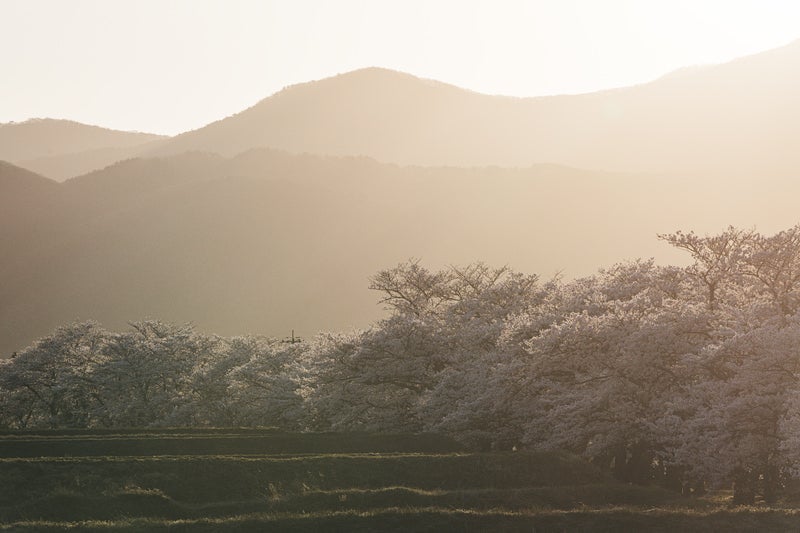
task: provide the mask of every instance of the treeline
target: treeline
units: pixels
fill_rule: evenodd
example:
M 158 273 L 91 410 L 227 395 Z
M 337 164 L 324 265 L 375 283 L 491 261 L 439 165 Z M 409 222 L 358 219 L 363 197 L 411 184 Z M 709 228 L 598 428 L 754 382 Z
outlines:
M 750 503 L 758 493 L 769 503 L 800 468 L 800 225 L 771 236 L 730 228 L 721 234 L 703 237 L 679 232 L 659 237 L 690 254 L 694 262 L 688 267 L 662 266 L 640 260 L 615 266 L 590 277 L 571 281 L 547 280 L 481 264 L 430 271 L 414 260 L 375 275 L 370 282 L 392 313 L 366 331 L 320 335 L 296 344 L 258 337 L 226 338 L 201 334 L 192 328 L 153 321 L 135 323 L 124 333 L 109 332 L 90 322 L 61 327 L 0 366 L 0 421 L 6 428 L 188 426 L 276 426 L 293 430 L 445 433 L 477 449 L 574 450 L 627 482 L 658 482 L 689 493 L 734 482 L 736 502 Z

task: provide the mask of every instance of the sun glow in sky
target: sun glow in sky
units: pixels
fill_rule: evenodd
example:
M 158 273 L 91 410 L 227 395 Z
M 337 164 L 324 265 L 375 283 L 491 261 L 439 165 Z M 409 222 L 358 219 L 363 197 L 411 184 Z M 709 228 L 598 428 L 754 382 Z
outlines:
M 198 127 L 237 112 L 289 85 L 369 66 L 381 66 L 443 81 L 484 93 L 523 96 L 585 92 L 646 82 L 683 66 L 721 62 L 786 44 L 800 37 L 800 2 L 785 0 L 601 0 L 457 1 L 297 0 L 280 1 L 208 0 L 0 0 L 0 122 L 19 121 L 34 117 L 64 118 L 120 129 L 173 134 Z

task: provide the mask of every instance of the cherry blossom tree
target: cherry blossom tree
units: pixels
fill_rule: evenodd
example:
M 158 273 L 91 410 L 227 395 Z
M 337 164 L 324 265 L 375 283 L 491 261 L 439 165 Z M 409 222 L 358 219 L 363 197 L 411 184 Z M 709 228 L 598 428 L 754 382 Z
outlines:
M 221 382 L 228 382 L 225 394 L 216 396 L 217 410 L 226 413 L 229 420 L 237 425 L 256 426 L 275 426 L 287 429 L 303 429 L 307 419 L 304 409 L 303 387 L 307 386 L 308 374 L 304 355 L 308 348 L 303 342 L 291 343 L 260 337 L 236 337 L 225 341 L 221 361 L 211 375 L 220 374 L 223 369 L 229 368 Z
M 584 309 L 571 311 L 527 341 L 528 363 L 524 371 L 529 390 L 536 395 L 526 421 L 524 439 L 529 445 L 551 449 L 570 449 L 589 457 L 599 464 L 612 465 L 616 475 L 622 479 L 641 482 L 653 477 L 651 466 L 663 450 L 664 445 L 654 422 L 660 418 L 664 402 L 679 390 L 684 378 L 679 367 L 682 358 L 703 344 L 708 327 L 704 308 L 671 297 L 678 293 L 671 270 L 656 267 L 650 262 L 636 262 L 617 266 L 602 273 L 589 283 L 582 279 L 578 284 L 584 293 Z
M 4 365 L 0 378 L 3 402 L 9 411 L 6 416 L 14 427 L 80 427 L 92 424 L 92 414 L 102 401 L 99 397 L 95 369 L 105 358 L 104 352 L 107 338 L 95 322 L 83 322 L 57 328 L 54 333 L 39 340 L 16 356 L 11 362 Z
M 106 417 L 104 423 L 115 426 L 144 426 L 170 423 L 171 418 L 182 410 L 183 406 L 190 400 L 192 370 L 203 360 L 208 357 L 213 345 L 213 340 L 196 333 L 191 325 L 174 325 L 151 320 L 131 324 L 131 331 L 110 335 L 107 348 L 108 358 L 95 370 Z

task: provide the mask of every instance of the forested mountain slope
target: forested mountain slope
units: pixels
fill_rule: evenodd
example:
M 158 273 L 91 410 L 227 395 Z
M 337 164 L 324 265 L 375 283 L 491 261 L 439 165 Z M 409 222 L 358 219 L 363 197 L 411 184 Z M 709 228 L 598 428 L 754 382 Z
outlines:
M 477 259 L 548 277 L 562 271 L 567 277 L 586 274 L 624 259 L 653 256 L 670 261 L 676 256 L 653 236 L 687 226 L 711 233 L 730 223 L 770 231 L 794 224 L 796 185 L 771 181 L 683 182 L 636 175 L 613 175 L 553 166 L 536 166 L 524 169 L 399 167 L 361 158 L 298 156 L 271 150 L 255 150 L 227 159 L 213 154 L 189 153 L 166 158 L 134 159 L 60 184 L 30 176 L 31 181 L 44 183 L 42 194 L 26 195 L 0 182 L 3 203 L 24 208 L 4 211 L 0 237 L 0 352 L 6 356 L 59 325 L 75 320 L 93 318 L 114 329 L 144 317 L 195 323 L 204 330 L 222 334 L 261 333 L 279 336 L 366 326 L 382 312 L 367 288 L 369 275 L 415 256 L 434 266 L 471 263 Z

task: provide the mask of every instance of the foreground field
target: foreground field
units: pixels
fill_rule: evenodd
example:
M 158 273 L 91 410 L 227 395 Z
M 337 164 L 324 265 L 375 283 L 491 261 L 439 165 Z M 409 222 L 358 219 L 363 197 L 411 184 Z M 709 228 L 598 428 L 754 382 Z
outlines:
M 18 531 L 362 531 L 553 531 L 800 530 L 800 514 L 790 510 L 747 508 L 728 509 L 707 501 L 686 500 L 658 488 L 613 483 L 590 465 L 571 455 L 520 452 L 466 453 L 446 438 L 427 435 L 304 434 L 296 435 L 269 430 L 164 430 L 156 431 L 71 431 L 0 434 L 0 529 Z

